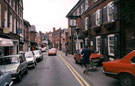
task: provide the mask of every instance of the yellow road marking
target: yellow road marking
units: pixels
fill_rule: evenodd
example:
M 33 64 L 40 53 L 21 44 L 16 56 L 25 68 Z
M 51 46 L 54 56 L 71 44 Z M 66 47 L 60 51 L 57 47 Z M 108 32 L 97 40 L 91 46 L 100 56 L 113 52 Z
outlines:
M 71 72 L 76 79 L 80 84 L 82 86 L 84 86 L 80 79 L 78 78 L 69 66 L 66 62 L 62 59 Z
M 85 86 L 90 86 L 86 80 L 84 80 L 84 78 L 61 55 L 59 55 L 61 59 L 64 61 L 64 62 L 70 70 L 75 77 L 75 79 L 77 77 L 77 81 L 79 79 L 79 81 L 78 82 L 80 83 L 81 82 L 82 83 L 80 80 L 82 80 L 85 85 Z M 81 84 L 81 86 L 84 86 L 84 85 Z M 78 75 L 76 76 L 76 75 Z M 78 76 L 78 77 L 77 76 Z

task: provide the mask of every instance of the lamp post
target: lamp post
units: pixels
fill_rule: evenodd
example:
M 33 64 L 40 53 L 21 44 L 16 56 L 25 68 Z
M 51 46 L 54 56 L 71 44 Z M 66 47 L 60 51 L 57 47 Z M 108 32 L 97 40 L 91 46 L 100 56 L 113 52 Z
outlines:
M 76 27 L 76 29 L 75 29 L 77 33 L 77 50 L 79 50 L 79 39 L 78 41 L 79 37 L 78 39 L 79 34 L 78 36 L 80 28 Z

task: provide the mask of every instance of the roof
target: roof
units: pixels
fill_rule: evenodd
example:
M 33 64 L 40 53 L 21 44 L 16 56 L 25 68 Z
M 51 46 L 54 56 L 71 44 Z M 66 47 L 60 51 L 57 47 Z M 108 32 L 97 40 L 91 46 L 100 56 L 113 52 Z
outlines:
M 35 25 L 31 25 L 31 28 L 28 30 L 31 32 L 36 32 L 36 28 Z
M 83 0 L 79 0 L 77 3 L 70 11 L 66 16 L 67 18 L 71 16 L 73 16 L 73 12 L 77 9 L 78 5 L 80 5 L 81 4 Z

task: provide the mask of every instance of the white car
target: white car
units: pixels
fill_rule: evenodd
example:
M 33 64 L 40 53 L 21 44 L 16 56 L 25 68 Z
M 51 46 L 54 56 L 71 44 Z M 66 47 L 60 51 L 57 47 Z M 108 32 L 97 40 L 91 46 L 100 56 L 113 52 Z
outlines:
M 28 51 L 30 52 L 25 52 L 25 56 L 26 60 L 28 63 L 28 67 L 32 67 L 35 68 L 37 61 L 36 63 L 36 58 L 33 53 L 32 51 Z
M 43 55 L 41 51 L 39 50 L 35 50 L 33 51 L 35 58 L 36 56 L 36 61 L 39 61 L 43 60 Z

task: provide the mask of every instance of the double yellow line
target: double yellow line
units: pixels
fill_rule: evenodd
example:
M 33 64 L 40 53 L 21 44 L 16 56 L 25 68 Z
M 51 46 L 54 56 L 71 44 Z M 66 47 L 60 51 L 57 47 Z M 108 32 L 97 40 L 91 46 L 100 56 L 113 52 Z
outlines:
M 90 86 L 86 80 L 84 80 L 84 79 L 72 66 L 68 63 L 70 62 L 67 62 L 64 58 L 64 56 L 63 58 L 60 54 L 59 56 L 63 62 L 64 62 L 71 72 L 76 79 L 80 84 L 82 86 Z

